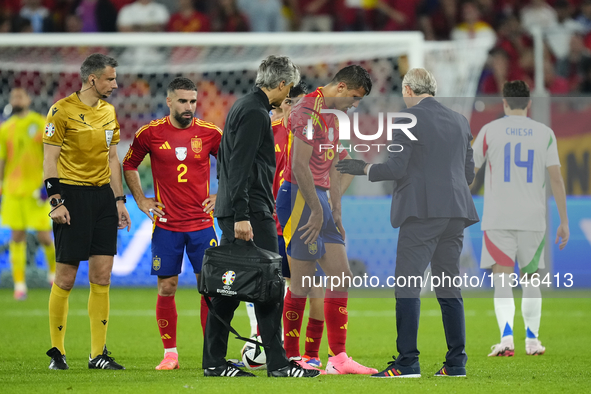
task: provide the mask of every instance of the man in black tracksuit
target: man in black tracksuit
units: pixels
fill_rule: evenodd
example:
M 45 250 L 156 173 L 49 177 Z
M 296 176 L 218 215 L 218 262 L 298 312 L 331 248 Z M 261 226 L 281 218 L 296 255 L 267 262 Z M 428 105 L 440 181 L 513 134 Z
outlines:
M 254 239 L 255 245 L 278 254 L 277 231 L 273 217 L 274 205 L 272 186 L 275 169 L 275 157 L 274 140 L 269 112 L 274 107 L 278 107 L 286 97 L 293 85 L 299 82 L 299 71 L 287 57 L 269 56 L 259 67 L 255 87 L 252 92 L 236 101 L 228 114 L 218 154 L 218 174 L 219 184 L 215 212 L 222 233 L 221 244 L 232 243 L 236 238 L 248 241 Z M 281 343 L 281 320 L 283 305 L 283 299 L 279 303 L 267 305 L 255 304 L 255 310 L 263 343 L 266 347 L 268 377 L 318 377 L 319 371 L 305 370 L 295 363 L 288 361 Z M 210 313 L 207 320 L 204 342 L 203 365 L 205 376 L 225 376 L 229 377 L 254 376 L 235 367 L 225 360 L 229 331 L 215 316 Z M 215 312 L 229 324 L 240 302 L 232 298 L 214 297 L 212 301 Z

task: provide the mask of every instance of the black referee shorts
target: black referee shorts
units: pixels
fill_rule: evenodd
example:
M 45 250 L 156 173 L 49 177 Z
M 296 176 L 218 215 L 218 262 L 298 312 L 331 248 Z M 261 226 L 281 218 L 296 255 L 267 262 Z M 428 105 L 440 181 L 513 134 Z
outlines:
M 93 255 L 105 255 L 112 256 L 116 255 L 117 247 L 118 216 L 114 194 L 109 184 L 98 187 L 92 186 L 75 186 L 62 183 L 62 197 L 65 201 L 64 204 L 69 211 L 71 225 L 53 223 L 53 230 L 55 239 L 56 261 L 62 263 L 76 263 L 80 261 L 87 260 Z

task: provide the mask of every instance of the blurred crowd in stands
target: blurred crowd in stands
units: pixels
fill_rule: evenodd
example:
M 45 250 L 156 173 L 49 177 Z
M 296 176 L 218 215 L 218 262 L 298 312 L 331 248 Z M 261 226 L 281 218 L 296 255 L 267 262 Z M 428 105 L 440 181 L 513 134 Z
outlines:
M 480 94 L 497 94 L 504 80 L 525 79 L 533 87 L 534 66 L 532 28 L 541 27 L 546 32 L 545 65 L 545 86 L 554 95 L 579 93 L 591 95 L 591 0 L 134 0 L 2 0 L 0 7 L 0 32 L 24 32 L 33 33 L 56 32 L 199 32 L 356 31 L 395 31 L 422 30 L 428 40 L 456 40 L 479 39 L 490 47 L 490 55 L 479 86 Z

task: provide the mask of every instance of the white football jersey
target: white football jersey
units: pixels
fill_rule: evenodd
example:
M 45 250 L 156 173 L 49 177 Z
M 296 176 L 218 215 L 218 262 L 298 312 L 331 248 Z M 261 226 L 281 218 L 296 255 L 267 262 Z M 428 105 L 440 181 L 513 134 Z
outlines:
M 486 164 L 484 184 L 484 207 L 481 225 L 482 230 L 509 230 L 546 231 L 546 167 L 560 165 L 555 136 L 553 130 L 541 123 L 524 116 L 506 116 L 487 124 L 481 129 L 473 145 L 475 166 L 479 168 Z

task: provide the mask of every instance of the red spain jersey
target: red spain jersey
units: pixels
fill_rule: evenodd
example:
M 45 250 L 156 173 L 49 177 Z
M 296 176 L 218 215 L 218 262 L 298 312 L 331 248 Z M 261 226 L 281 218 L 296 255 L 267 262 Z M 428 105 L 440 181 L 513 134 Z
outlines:
M 132 144 L 123 161 L 123 170 L 136 170 L 147 154 L 150 156 L 156 200 L 164 204 L 164 217 L 157 220 L 156 225 L 166 230 L 182 232 L 198 231 L 213 225 L 213 215 L 204 213 L 202 202 L 209 197 L 210 161 L 210 154 L 216 157 L 223 132 L 214 124 L 195 118 L 187 129 L 178 129 L 172 125 L 168 116 L 161 119 L 155 120 L 137 130 Z
M 313 152 L 309 164 L 314 180 L 315 186 L 325 189 L 329 189 L 330 185 L 329 172 L 339 144 L 338 123 L 338 119 L 333 114 L 320 114 L 321 109 L 327 108 L 321 87 L 317 90 L 303 97 L 293 108 L 289 120 L 288 129 L 295 138 L 298 138 L 307 144 L 313 146 Z M 284 179 L 292 183 L 297 183 L 295 178 L 292 173 L 292 161 L 293 143 L 291 141 L 286 166 L 284 173 Z M 313 128 L 310 132 L 307 127 L 310 118 L 312 121 Z
M 284 119 L 283 118 L 272 123 L 272 128 L 274 137 L 275 147 L 276 169 L 272 188 L 274 197 L 276 200 L 279 188 L 284 179 L 283 177 L 287 156 L 289 138 L 289 133 L 284 123 Z
M 272 189 L 274 198 L 276 201 L 278 191 L 281 184 L 284 180 L 283 176 L 287 157 L 290 137 L 287 129 L 284 123 L 284 118 L 282 118 L 272 123 L 272 128 L 274 137 L 275 147 L 276 169 Z M 278 235 L 282 235 L 282 230 L 276 215 L 274 215 L 277 227 Z

